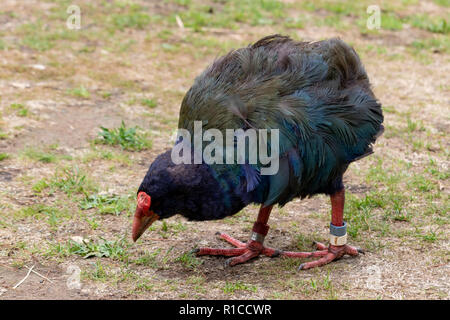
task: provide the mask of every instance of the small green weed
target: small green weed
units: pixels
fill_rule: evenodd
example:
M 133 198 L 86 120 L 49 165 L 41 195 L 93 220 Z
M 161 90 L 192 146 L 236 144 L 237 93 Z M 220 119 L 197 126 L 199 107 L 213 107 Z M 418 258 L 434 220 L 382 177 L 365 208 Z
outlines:
M 157 106 L 157 102 L 153 99 L 145 98 L 141 100 L 141 103 L 146 106 L 150 108 L 155 108 Z
M 241 281 L 233 282 L 229 282 L 227 280 L 225 285 L 222 289 L 224 293 L 229 294 L 233 294 L 237 291 L 244 291 L 257 292 L 257 287 L 253 285 L 248 285 L 244 283 Z
M 21 117 L 25 117 L 28 116 L 29 112 L 29 109 L 22 104 L 16 103 L 14 103 L 10 105 L 10 109 L 15 111 L 17 116 Z
M 82 86 L 75 88 L 66 90 L 68 91 L 66 92 L 73 96 L 80 98 L 87 99 L 90 97 L 90 93 L 83 85 Z
M 157 259 L 157 258 L 161 251 L 161 249 L 157 249 L 156 251 L 152 252 L 147 251 L 147 252 L 131 262 L 135 264 L 140 265 L 149 266 L 153 268 L 157 268 L 159 267 L 159 263 Z
M 54 188 L 58 189 L 70 196 L 73 194 L 82 194 L 86 195 L 96 190 L 96 188 L 90 180 L 86 176 L 78 167 L 68 167 L 63 169 L 56 172 L 55 176 L 52 181 L 50 181 L 49 185 Z
M 100 214 L 111 214 L 118 215 L 125 210 L 130 209 L 130 196 L 122 196 L 98 194 L 93 194 L 95 195 L 90 195 L 84 198 L 79 205 L 82 210 L 87 210 L 93 208 L 97 208 Z
M 16 213 L 16 217 L 24 217 L 22 218 L 32 217 L 39 220 L 47 218 L 47 223 L 52 227 L 56 227 L 62 219 L 70 217 L 66 210 L 57 207 L 44 205 L 45 204 L 36 204 L 31 206 L 22 209 Z
M 24 150 L 23 155 L 30 159 L 41 162 L 46 163 L 53 163 L 57 161 L 57 156 L 51 153 L 50 153 L 30 147 L 28 147 Z
M 177 258 L 174 260 L 177 262 L 179 262 L 183 264 L 184 266 L 185 267 L 189 269 L 195 269 L 195 268 L 203 263 L 203 261 L 197 258 L 193 253 L 189 252 L 185 252 Z
M 95 142 L 103 144 L 114 145 L 120 145 L 123 149 L 128 150 L 139 150 L 147 149 L 151 147 L 151 141 L 146 138 L 145 134 L 138 131 L 139 127 L 129 128 L 126 127 L 124 121 L 122 121 L 120 128 L 110 129 L 101 126 L 101 132 L 98 133 L 101 139 L 97 139 Z
M 65 250 L 66 254 L 73 255 L 78 255 L 84 258 L 99 257 L 105 257 L 122 261 L 127 261 L 128 257 L 128 249 L 131 245 L 123 238 L 118 240 L 112 241 L 106 240 L 101 237 L 99 241 L 88 240 L 83 240 L 81 243 L 70 240 L 65 244 Z

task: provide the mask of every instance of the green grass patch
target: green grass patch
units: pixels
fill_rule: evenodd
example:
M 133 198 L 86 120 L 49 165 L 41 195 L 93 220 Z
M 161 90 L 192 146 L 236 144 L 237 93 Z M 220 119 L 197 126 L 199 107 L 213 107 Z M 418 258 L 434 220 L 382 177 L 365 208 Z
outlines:
M 356 16 L 365 14 L 367 6 L 363 1 L 346 1 L 324 0 L 318 0 L 316 1 L 305 1 L 301 2 L 300 6 L 304 9 L 308 11 L 313 11 L 324 10 L 328 11 L 337 15 L 342 15 L 347 16 L 351 15 Z
M 48 37 L 36 34 L 32 34 L 32 35 L 25 36 L 22 40 L 22 44 L 25 46 L 38 51 L 46 51 L 54 47 L 54 43 L 48 39 Z
M 170 29 L 166 29 L 164 30 L 163 30 L 159 32 L 158 31 L 157 37 L 163 40 L 167 40 L 170 39 L 173 34 L 173 33 Z
M 145 106 L 149 107 L 150 108 L 154 108 L 158 105 L 157 104 L 156 100 L 149 98 L 145 98 L 141 100 L 141 103 Z
M 45 163 L 53 163 L 57 162 L 58 158 L 56 155 L 40 150 L 31 147 L 27 147 L 23 152 L 23 155 L 29 159 Z
M 440 168 L 438 165 L 437 161 L 431 158 L 429 159 L 429 163 L 425 169 L 425 173 L 426 172 L 430 174 L 436 178 L 440 180 L 445 180 L 449 178 L 450 178 L 450 171 L 448 170 L 440 170 Z
M 127 196 L 123 196 L 100 194 L 94 194 L 86 197 L 81 201 L 79 205 L 80 209 L 85 210 L 96 208 L 98 213 L 103 214 L 111 214 L 118 215 L 125 211 L 132 212 L 132 206 L 134 205 L 134 201 L 129 201 L 133 198 L 129 195 Z
M 67 90 L 67 93 L 75 97 L 80 98 L 86 99 L 90 98 L 90 92 L 82 85 L 79 87 L 78 87 L 70 89 Z
M 201 31 L 203 27 L 225 28 L 236 29 L 240 23 L 244 23 L 254 25 L 273 25 L 275 22 L 280 21 L 284 18 L 285 4 L 277 0 L 232 0 L 223 2 L 223 6 L 219 9 L 215 10 L 210 6 L 206 5 L 194 4 L 190 5 L 187 10 L 182 11 L 178 13 L 182 20 L 185 26 L 191 28 L 195 31 Z M 175 14 L 171 19 L 171 23 L 175 24 Z
M 408 183 L 409 187 L 415 189 L 415 190 L 423 193 L 428 192 L 435 190 L 437 190 L 437 186 L 435 182 L 428 178 L 424 176 L 419 174 L 414 174 L 409 184 Z
M 10 155 L 6 153 L 2 153 L 4 152 L 0 153 L 0 161 L 6 160 L 6 159 L 10 158 Z
M 340 16 L 338 15 L 329 15 L 324 18 L 325 19 L 320 19 L 316 21 L 316 25 L 319 26 L 326 26 L 334 28 L 338 30 L 342 30 L 350 28 L 351 24 L 349 23 Z
M 438 5 L 446 7 L 450 7 L 450 0 L 434 0 L 432 1 Z
M 0 132 L 0 140 L 6 140 L 10 137 L 9 136 L 8 134 L 4 132 Z
M 25 117 L 28 116 L 29 113 L 29 109 L 22 104 L 16 103 L 12 103 L 9 108 L 15 112 L 17 116 L 21 117 Z
M 26 207 L 16 212 L 15 217 L 20 218 L 33 218 L 39 220 L 46 220 L 49 225 L 54 228 L 58 226 L 61 221 L 70 217 L 70 216 L 66 209 L 62 209 L 54 206 L 49 206 L 42 204 L 36 204 L 31 206 Z
M 92 270 L 86 271 L 81 275 L 85 278 L 101 282 L 107 282 L 111 278 L 106 269 L 101 262 L 102 261 L 96 261 L 94 265 L 94 269 Z
M 305 27 L 305 19 L 303 18 L 297 18 L 299 17 L 292 18 L 288 17 L 290 18 L 286 18 L 283 24 L 284 26 L 285 27 L 289 29 L 304 29 Z
M 413 41 L 410 45 L 410 49 L 411 49 L 413 54 L 418 54 L 424 51 L 430 51 L 438 53 L 446 53 L 450 52 L 450 41 L 449 37 L 445 36 L 436 36 L 434 37 L 421 40 L 417 40 Z
M 42 191 L 46 189 L 50 186 L 47 180 L 45 179 L 41 179 L 32 186 L 32 190 L 36 193 L 38 194 L 42 193 Z
M 182 222 L 172 223 L 167 223 L 164 219 L 161 224 L 159 224 L 161 226 L 157 233 L 163 238 L 168 238 L 173 235 L 176 235 L 177 233 L 185 231 L 187 228 Z M 154 224 L 150 227 L 152 231 L 157 230 L 157 228 L 158 224 Z
M 115 14 L 111 16 L 111 22 L 114 27 L 122 31 L 127 28 L 143 29 L 150 23 L 152 19 L 148 14 L 141 12 L 130 12 L 132 13 L 119 14 Z
M 150 282 L 150 280 L 146 279 L 140 279 L 136 285 L 135 288 L 136 291 L 141 292 L 150 292 L 154 290 L 155 285 Z
M 257 292 L 257 287 L 253 285 L 246 284 L 241 281 L 232 282 L 226 281 L 225 286 L 221 289 L 224 293 L 232 295 L 233 294 L 237 291 L 247 291 L 255 293 Z
M 295 243 L 297 250 L 302 251 L 310 251 L 313 246 L 314 241 L 318 241 L 322 240 L 318 238 L 319 236 L 314 234 L 306 236 L 300 233 L 298 234 L 297 234 L 295 239 Z M 326 240 L 322 238 L 323 241 L 321 242 L 326 242 Z
M 175 259 L 175 262 L 179 262 L 180 263 L 186 268 L 190 269 L 194 269 L 203 263 L 203 261 L 197 258 L 194 253 L 190 252 L 185 252 Z
M 65 23 L 62 23 L 57 27 L 61 29 L 55 29 L 54 26 L 48 25 L 39 20 L 35 23 L 28 23 L 24 24 L 18 28 L 18 32 L 20 33 L 21 37 L 20 44 L 29 48 L 42 52 L 47 51 L 55 47 L 57 43 L 63 40 L 74 41 L 79 40 L 80 33 L 66 28 Z
M 392 12 L 387 12 L 389 13 L 382 14 L 381 17 L 381 27 L 382 29 L 393 30 L 399 30 L 403 29 L 403 23 L 402 19 L 397 16 L 398 15 Z
M 137 265 L 148 266 L 152 268 L 158 268 L 160 267 L 159 260 L 157 259 L 160 253 L 161 253 L 161 249 L 158 249 L 153 252 L 147 251 L 143 254 L 142 254 L 137 258 L 130 262 Z
M 108 160 L 122 164 L 127 165 L 132 165 L 132 160 L 129 155 L 129 154 L 121 152 L 117 152 L 103 148 L 96 147 L 95 145 L 91 145 L 91 151 L 82 156 L 81 161 L 84 163 L 88 163 L 94 160 Z
M 380 191 L 370 193 L 361 198 L 355 196 L 348 192 L 345 207 L 345 212 L 346 218 L 349 224 L 348 229 L 348 234 L 353 238 L 357 239 L 363 231 L 377 231 L 379 235 L 384 236 L 389 235 L 389 224 L 384 221 L 390 219 L 398 221 L 409 221 L 409 218 L 403 209 L 411 199 L 407 196 L 400 193 L 396 193 L 394 189 L 390 189 L 384 192 Z
M 139 127 L 127 128 L 123 120 L 119 128 L 110 129 L 103 127 L 99 127 L 102 129 L 99 133 L 100 139 L 96 139 L 95 142 L 98 143 L 110 145 L 118 145 L 122 147 L 122 149 L 129 150 L 138 151 L 146 149 L 151 148 L 151 142 L 141 130 L 140 132 Z
M 84 217 L 84 220 L 88 223 L 92 230 L 97 230 L 99 226 L 99 224 L 96 219 L 95 217 L 94 217 L 90 219 L 88 217 Z
M 78 255 L 86 259 L 94 257 L 104 257 L 121 261 L 128 261 L 128 249 L 131 245 L 123 238 L 116 240 L 106 240 L 102 238 L 96 241 L 92 240 L 84 240 L 80 242 L 76 242 L 72 240 L 69 240 L 65 243 L 58 243 L 51 246 L 47 252 L 47 256 L 57 255 L 60 256 Z
M 49 184 L 52 188 L 61 190 L 69 196 L 71 196 L 74 194 L 82 194 L 86 196 L 96 191 L 96 187 L 91 180 L 87 178 L 86 174 L 77 167 L 68 167 L 57 170 L 54 177 Z
M 450 26 L 446 19 L 438 17 L 431 17 L 427 15 L 421 14 L 423 15 L 416 15 L 408 17 L 408 21 L 412 26 L 435 33 L 448 34 L 450 31 Z
M 423 240 L 424 241 L 432 243 L 438 240 L 438 235 L 435 231 L 431 230 L 425 233 L 420 233 L 419 229 L 418 231 L 417 229 L 417 237 Z

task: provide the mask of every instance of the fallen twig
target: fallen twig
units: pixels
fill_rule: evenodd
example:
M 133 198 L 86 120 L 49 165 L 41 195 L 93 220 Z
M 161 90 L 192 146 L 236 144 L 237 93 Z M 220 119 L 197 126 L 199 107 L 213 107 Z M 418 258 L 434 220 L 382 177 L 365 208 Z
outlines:
M 184 28 L 184 24 L 183 22 L 179 16 L 180 15 L 176 15 L 176 17 L 175 15 L 176 21 L 180 29 L 184 29 L 185 27 Z
M 15 270 L 17 269 L 10 266 L 0 263 L 0 266 L 8 268 L 11 270 Z
M 156 238 L 147 238 L 144 240 L 159 241 L 166 241 L 183 242 L 187 242 L 190 240 L 176 239 L 172 239 Z
M 449 263 L 443 263 L 441 264 L 433 265 L 430 267 L 436 268 L 437 267 L 441 267 L 446 265 Z
M 33 267 L 34 269 L 34 264 L 29 270 L 26 276 L 18 283 L 12 288 L 15 289 L 26 280 L 32 271 Z
M 32 271 L 32 272 L 46 280 L 50 282 L 51 283 L 53 283 L 53 281 L 37 272 L 33 270 Z M 26 268 L 30 270 L 31 268 L 25 265 Z

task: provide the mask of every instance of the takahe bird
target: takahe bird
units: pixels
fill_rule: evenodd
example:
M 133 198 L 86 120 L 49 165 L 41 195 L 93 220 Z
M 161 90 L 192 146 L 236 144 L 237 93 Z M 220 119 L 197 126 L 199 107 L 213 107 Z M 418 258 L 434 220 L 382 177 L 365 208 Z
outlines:
M 230 266 L 245 262 L 261 254 L 271 257 L 280 256 L 305 258 L 319 256 L 318 260 L 301 264 L 299 269 L 307 269 L 326 264 L 345 255 L 357 256 L 362 250 L 347 245 L 346 224 L 343 219 L 344 199 L 343 175 L 350 163 L 372 153 L 372 145 L 383 130 L 383 118 L 381 106 L 371 90 L 368 77 L 355 50 L 338 38 L 314 42 L 297 42 L 285 36 L 273 35 L 264 38 L 247 47 L 234 50 L 213 62 L 196 80 L 185 96 L 182 102 L 178 127 L 194 134 L 195 121 L 201 121 L 202 130 L 217 129 L 224 134 L 226 130 L 279 129 L 278 171 L 273 174 L 261 174 L 265 166 L 260 160 L 250 164 L 248 157 L 237 163 L 226 164 L 201 162 L 196 164 L 174 162 L 171 150 L 159 155 L 151 165 L 138 190 L 138 203 L 133 223 L 132 237 L 135 242 L 155 220 L 168 218 L 178 213 L 193 221 L 220 219 L 235 214 L 251 203 L 262 204 L 249 241 L 244 243 L 223 233 L 217 234 L 237 248 L 201 248 L 193 251 L 198 255 L 219 255 L 231 257 L 225 263 Z M 265 247 L 263 241 L 269 230 L 268 221 L 272 207 L 277 204 L 282 206 L 294 198 L 311 196 L 321 193 L 331 196 L 330 246 L 317 243 L 318 252 L 288 252 Z M 274 142 L 272 137 L 263 141 L 268 147 Z M 231 148 L 237 148 L 235 138 Z

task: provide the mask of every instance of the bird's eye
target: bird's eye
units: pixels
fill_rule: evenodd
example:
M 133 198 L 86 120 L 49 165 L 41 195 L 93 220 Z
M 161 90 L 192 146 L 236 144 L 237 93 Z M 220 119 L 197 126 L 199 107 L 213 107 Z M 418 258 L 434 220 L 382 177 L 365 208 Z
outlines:
M 160 205 L 161 201 L 154 201 L 156 202 L 152 202 L 152 207 L 158 207 Z

